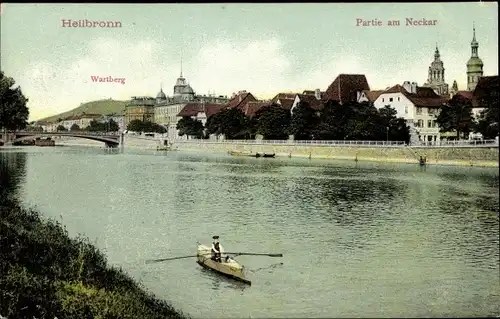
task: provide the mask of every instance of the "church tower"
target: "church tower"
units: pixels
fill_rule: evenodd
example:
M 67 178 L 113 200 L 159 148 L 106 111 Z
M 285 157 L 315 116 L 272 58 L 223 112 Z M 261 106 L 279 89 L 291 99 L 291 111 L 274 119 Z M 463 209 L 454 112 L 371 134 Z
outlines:
M 482 60 L 478 57 L 478 43 L 475 36 L 475 27 L 473 24 L 473 38 L 471 44 L 471 57 L 467 63 L 467 91 L 473 91 L 478 83 L 479 79 L 483 74 L 483 64 Z
M 429 67 L 428 72 L 428 77 L 427 82 L 422 86 L 426 87 L 430 87 L 439 95 L 448 95 L 448 89 L 449 87 L 447 83 L 445 83 L 445 69 L 443 63 L 440 59 L 440 55 L 439 50 L 436 43 L 436 49 L 434 55 L 434 60 Z
M 458 85 L 456 80 L 454 80 L 452 87 L 450 91 L 450 98 L 452 98 L 456 93 L 457 95 L 458 89 Z

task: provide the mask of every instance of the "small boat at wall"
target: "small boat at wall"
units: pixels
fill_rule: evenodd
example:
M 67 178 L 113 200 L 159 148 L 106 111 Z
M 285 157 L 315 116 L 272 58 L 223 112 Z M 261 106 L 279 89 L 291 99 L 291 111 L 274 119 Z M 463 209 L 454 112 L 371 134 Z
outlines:
M 274 152 L 273 154 L 268 154 L 264 153 L 262 154 L 258 153 L 257 152 L 256 157 L 270 158 L 274 158 L 275 156 Z
M 234 151 L 230 151 L 229 154 L 233 156 L 239 156 L 250 157 L 261 158 L 259 157 L 268 158 L 274 158 L 275 156 L 275 154 L 260 153 L 242 152 Z
M 251 285 L 251 281 L 247 277 L 245 269 L 243 265 L 239 264 L 236 260 L 231 257 L 227 256 L 222 258 L 222 262 L 217 262 L 211 259 L 211 248 L 204 245 L 199 244 L 197 250 L 197 263 L 205 268 L 210 269 L 220 274 Z

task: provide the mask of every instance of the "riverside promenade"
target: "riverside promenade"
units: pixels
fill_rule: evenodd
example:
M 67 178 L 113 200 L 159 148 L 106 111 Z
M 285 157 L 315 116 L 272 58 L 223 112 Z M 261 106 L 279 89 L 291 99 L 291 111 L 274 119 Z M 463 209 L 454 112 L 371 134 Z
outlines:
M 382 141 L 322 141 L 312 140 L 308 141 L 274 140 L 177 140 L 169 141 L 175 149 L 188 151 L 223 152 L 227 153 L 231 151 L 257 153 L 272 153 L 282 157 L 304 157 L 314 159 L 336 159 L 358 161 L 392 162 L 418 164 L 421 157 L 426 159 L 426 164 L 468 166 L 499 167 L 499 147 L 498 140 L 466 141 L 445 141 L 437 145 L 423 144 L 407 146 L 404 142 Z

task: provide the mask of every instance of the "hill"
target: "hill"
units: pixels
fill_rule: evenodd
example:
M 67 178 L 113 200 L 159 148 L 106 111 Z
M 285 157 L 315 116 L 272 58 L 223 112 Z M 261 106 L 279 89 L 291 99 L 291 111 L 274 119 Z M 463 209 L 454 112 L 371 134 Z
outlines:
M 76 108 L 66 112 L 42 119 L 39 121 L 48 121 L 50 122 L 55 121 L 59 118 L 65 118 L 69 116 L 76 115 L 80 115 L 84 113 L 91 114 L 98 114 L 107 115 L 113 113 L 119 115 L 123 115 L 124 113 L 125 105 L 130 101 L 120 101 L 109 99 L 103 100 L 93 101 L 81 104 L 80 106 Z

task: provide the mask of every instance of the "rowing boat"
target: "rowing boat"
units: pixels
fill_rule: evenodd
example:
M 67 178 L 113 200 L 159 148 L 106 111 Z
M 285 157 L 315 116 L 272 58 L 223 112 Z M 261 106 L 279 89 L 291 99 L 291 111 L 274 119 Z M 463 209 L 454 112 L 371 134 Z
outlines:
M 222 257 L 222 262 L 217 262 L 211 259 L 211 251 L 210 247 L 199 244 L 197 250 L 197 263 L 203 267 L 210 269 L 228 277 L 241 281 L 248 284 L 251 284 L 251 281 L 247 279 L 245 268 L 242 264 L 241 266 L 237 261 L 230 257 L 226 259 L 227 258 Z

